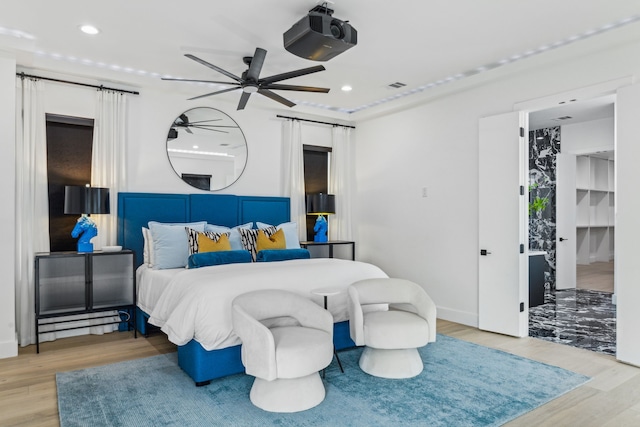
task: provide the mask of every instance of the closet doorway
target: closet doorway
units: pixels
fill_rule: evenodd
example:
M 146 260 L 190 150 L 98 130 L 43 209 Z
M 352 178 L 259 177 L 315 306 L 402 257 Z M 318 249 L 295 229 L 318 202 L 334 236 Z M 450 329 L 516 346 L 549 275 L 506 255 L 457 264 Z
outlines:
M 530 171 L 530 207 L 529 211 L 530 251 L 544 251 L 544 302 L 539 305 L 530 304 L 530 336 L 614 355 L 616 351 L 616 331 L 614 269 L 615 190 L 614 111 L 615 99 L 613 95 L 592 100 L 563 104 L 555 108 L 529 113 Z

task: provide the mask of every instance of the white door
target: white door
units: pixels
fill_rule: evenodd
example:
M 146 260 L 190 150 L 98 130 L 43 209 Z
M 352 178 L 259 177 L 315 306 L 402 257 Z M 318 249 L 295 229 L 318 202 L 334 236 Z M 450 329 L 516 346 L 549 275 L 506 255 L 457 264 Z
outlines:
M 616 120 L 615 177 L 615 272 L 617 303 L 617 358 L 625 363 L 640 366 L 640 340 L 637 335 L 640 330 L 640 283 L 640 225 L 640 200 L 638 189 L 640 162 L 640 94 L 640 84 L 618 88 L 615 108 Z
M 481 119 L 479 125 L 479 283 L 478 287 L 479 311 L 479 329 L 515 336 L 528 336 L 528 226 L 526 209 L 528 197 L 528 141 L 525 137 L 527 129 L 527 116 L 519 111 Z
M 569 153 L 559 153 L 556 158 L 556 238 L 556 289 L 570 289 L 576 287 L 576 252 L 577 248 L 576 221 L 576 183 L 575 179 L 576 169 L 576 156 Z

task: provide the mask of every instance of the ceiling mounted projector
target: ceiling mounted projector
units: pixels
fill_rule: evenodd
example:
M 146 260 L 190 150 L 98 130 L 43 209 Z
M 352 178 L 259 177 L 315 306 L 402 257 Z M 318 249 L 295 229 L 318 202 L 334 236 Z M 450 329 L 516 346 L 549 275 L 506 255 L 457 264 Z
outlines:
M 333 10 L 323 6 L 316 6 L 303 18 L 283 34 L 285 49 L 297 56 L 316 61 L 327 61 L 338 55 L 357 44 L 357 31 L 346 21 L 342 21 L 332 17 Z

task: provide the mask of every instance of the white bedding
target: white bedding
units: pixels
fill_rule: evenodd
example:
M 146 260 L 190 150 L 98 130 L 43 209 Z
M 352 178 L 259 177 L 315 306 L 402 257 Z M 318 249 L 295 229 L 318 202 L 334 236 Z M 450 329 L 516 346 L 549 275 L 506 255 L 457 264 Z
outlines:
M 186 270 L 183 268 L 155 270 L 144 264 L 136 270 L 137 298 L 137 306 L 142 309 L 145 313 L 151 313 L 157 302 L 164 291 L 174 277 L 179 273 Z
M 235 296 L 257 289 L 283 289 L 293 291 L 310 298 L 322 306 L 324 297 L 310 293 L 313 289 L 333 287 L 344 291 L 328 298 L 328 309 L 333 314 L 335 323 L 348 319 L 346 289 L 352 283 L 360 279 L 388 277 L 382 270 L 373 265 L 356 261 L 321 258 L 275 262 L 232 264 L 183 270 L 175 275 L 162 294 L 150 314 L 149 322 L 159 327 L 167 334 L 170 341 L 178 345 L 185 345 L 193 338 L 207 350 L 220 349 L 239 344 L 241 340 L 232 332 L 231 313 L 231 302 Z

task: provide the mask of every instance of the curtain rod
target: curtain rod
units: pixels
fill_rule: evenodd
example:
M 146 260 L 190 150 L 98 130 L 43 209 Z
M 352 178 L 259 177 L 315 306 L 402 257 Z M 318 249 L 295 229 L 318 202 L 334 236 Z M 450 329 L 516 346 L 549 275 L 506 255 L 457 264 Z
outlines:
M 97 85 L 88 84 L 76 82 L 64 80 L 51 78 L 32 75 L 26 74 L 23 72 L 19 72 L 21 73 L 16 73 L 16 76 L 20 76 L 22 79 L 27 78 L 32 78 L 50 81 L 81 86 L 95 88 L 101 90 L 108 90 L 122 93 L 126 93 L 135 95 L 139 95 L 139 92 L 135 91 L 130 91 L 121 89 L 117 89 L 106 87 L 102 85 L 99 86 Z
M 329 125 L 334 126 L 338 126 L 355 129 L 356 127 L 354 126 L 335 123 L 326 122 L 313 120 L 294 117 L 278 115 L 275 117 L 279 118 L 283 118 L 286 119 L 303 121 L 321 124 Z

